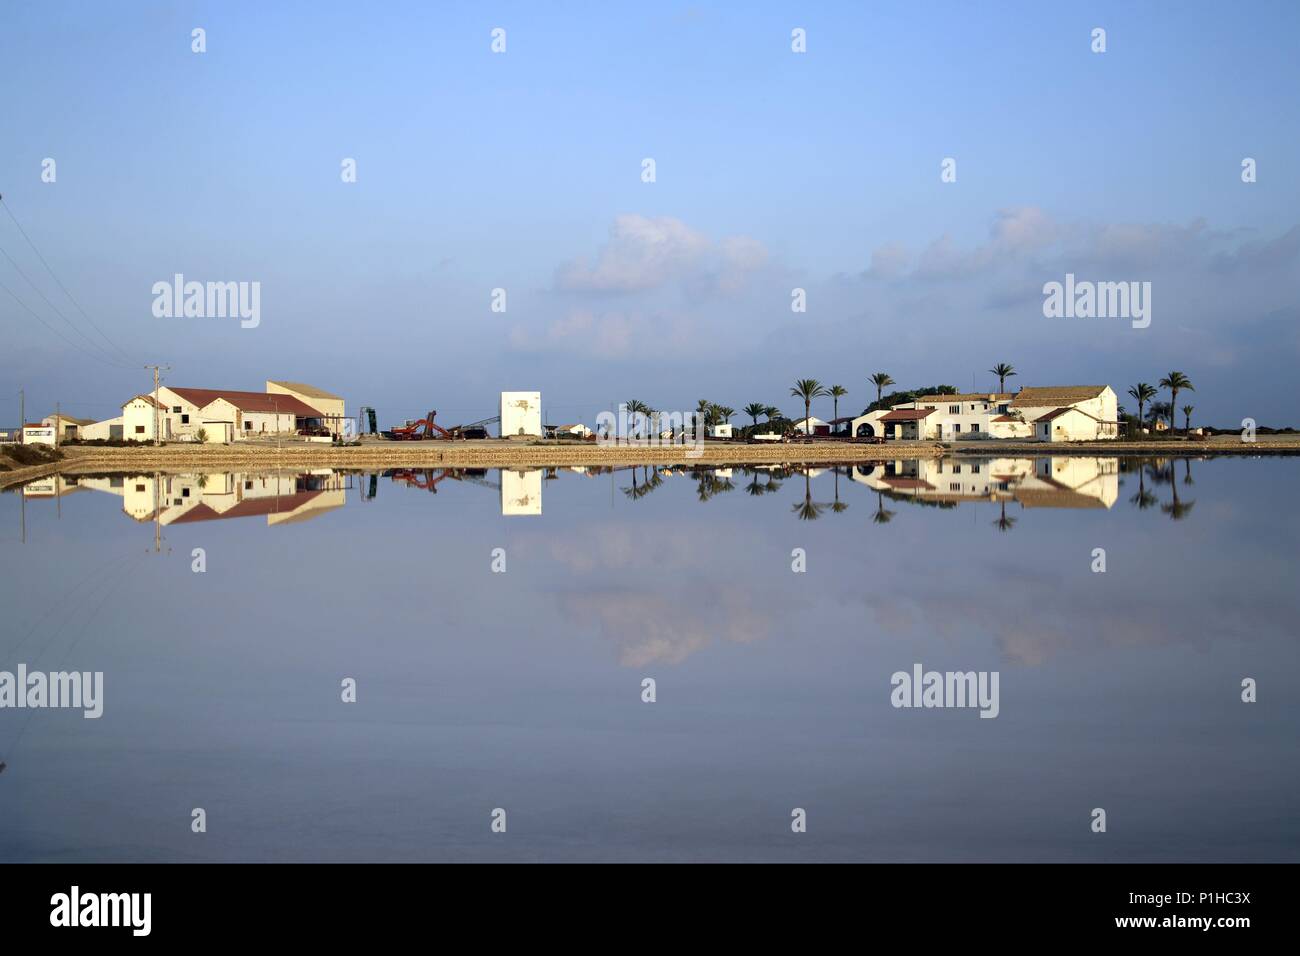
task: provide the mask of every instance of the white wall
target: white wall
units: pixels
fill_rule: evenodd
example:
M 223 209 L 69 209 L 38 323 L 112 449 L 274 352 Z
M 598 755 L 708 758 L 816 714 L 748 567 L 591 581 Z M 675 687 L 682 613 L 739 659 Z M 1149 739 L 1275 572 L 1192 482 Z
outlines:
M 500 405 L 501 428 L 500 433 L 502 437 L 522 435 L 541 437 L 542 432 L 540 392 L 512 392 L 501 392 Z

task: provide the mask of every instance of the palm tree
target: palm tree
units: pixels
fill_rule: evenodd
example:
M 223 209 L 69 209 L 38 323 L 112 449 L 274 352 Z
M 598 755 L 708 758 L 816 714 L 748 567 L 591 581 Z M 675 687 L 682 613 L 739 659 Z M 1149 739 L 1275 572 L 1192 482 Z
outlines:
M 1171 397 L 1169 405 L 1171 411 L 1170 418 L 1171 432 L 1174 427 L 1173 409 L 1177 409 L 1177 397 L 1180 390 L 1195 390 L 1189 378 L 1183 372 L 1173 371 L 1159 381 L 1159 387 L 1170 389 Z
M 1152 426 L 1153 433 L 1156 429 L 1156 424 L 1162 420 L 1169 420 L 1171 432 L 1172 431 L 1174 420 L 1174 415 L 1172 407 L 1166 402 L 1153 402 L 1148 411 Z
M 874 524 L 887 524 L 895 516 L 895 512 L 885 509 L 883 505 L 883 498 L 881 493 L 877 491 L 878 507 L 872 518 Z
M 751 402 L 742 409 L 742 413 L 751 417 L 755 428 L 757 427 L 757 417 L 767 413 L 768 407 L 761 403 L 757 402 Z
M 1016 375 L 1017 373 L 1012 365 L 1005 363 L 998 363 L 990 370 L 991 374 L 998 376 L 999 380 L 999 393 L 1005 392 L 1005 379 Z
M 781 415 L 780 409 L 774 406 L 767 406 L 764 411 L 765 416 L 768 418 L 769 422 L 775 418 Z
M 646 403 L 634 399 L 625 403 L 628 419 L 628 436 L 629 438 L 635 429 L 636 417 L 639 415 L 648 416 L 651 410 Z
M 838 420 L 838 399 L 847 393 L 847 389 L 840 385 L 833 385 L 828 390 L 834 401 L 834 409 L 833 418 Z
M 726 423 L 729 422 L 729 418 L 736 414 L 735 409 L 727 406 L 713 404 L 711 407 L 715 417 L 714 418 L 715 423 L 719 421 Z
M 1185 432 L 1190 433 L 1190 418 L 1191 414 L 1194 410 L 1194 406 L 1190 405 L 1184 405 L 1181 410 L 1185 416 Z
M 1140 383 L 1130 388 L 1127 392 L 1138 402 L 1138 411 L 1137 420 L 1140 426 L 1143 420 L 1143 409 L 1146 403 L 1152 400 L 1157 394 L 1157 390 L 1152 386 L 1147 383 Z
M 1195 505 L 1195 501 L 1181 501 L 1178 494 L 1178 484 L 1175 477 L 1171 482 L 1172 502 L 1161 505 L 1161 510 L 1173 520 L 1177 521 L 1186 517 Z M 1173 475 L 1173 468 L 1172 464 L 1169 472 Z
M 811 426 L 808 420 L 811 416 L 810 408 L 812 400 L 818 397 L 824 397 L 829 395 L 829 391 L 816 379 L 801 379 L 796 381 L 790 392 L 791 396 L 802 399 L 805 405 L 805 433 L 811 433 Z
M 886 373 L 882 372 L 878 372 L 873 374 L 870 378 L 871 383 L 877 387 L 877 404 L 881 401 L 883 388 L 896 384 L 894 380 Z

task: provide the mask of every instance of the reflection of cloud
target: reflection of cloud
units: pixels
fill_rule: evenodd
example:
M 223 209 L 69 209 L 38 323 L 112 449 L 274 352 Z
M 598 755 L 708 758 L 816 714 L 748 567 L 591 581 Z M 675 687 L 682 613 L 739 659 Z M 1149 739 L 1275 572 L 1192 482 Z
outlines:
M 581 583 L 556 595 L 560 610 L 579 626 L 593 628 L 603 638 L 618 646 L 620 664 L 631 667 L 654 663 L 679 663 L 716 639 L 741 644 L 768 637 L 800 602 L 769 587 L 757 588 L 737 579 L 733 568 L 718 565 L 715 550 L 717 531 L 703 526 L 635 527 L 621 525 L 573 531 L 522 540 L 515 546 L 527 553 L 545 553 Z M 756 539 L 732 544 L 739 549 L 765 547 Z M 753 534 L 748 529 L 735 528 L 736 535 L 745 539 Z

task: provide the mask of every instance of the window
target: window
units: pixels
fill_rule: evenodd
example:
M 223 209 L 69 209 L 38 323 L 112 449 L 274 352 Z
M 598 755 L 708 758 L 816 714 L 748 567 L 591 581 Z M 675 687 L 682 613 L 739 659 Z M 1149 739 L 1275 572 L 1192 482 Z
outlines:
M 136 425 L 134 428 L 134 434 L 143 434 L 145 431 L 145 426 L 141 425 Z
M 962 431 L 962 427 L 960 423 L 955 423 L 953 426 L 954 433 L 959 433 Z
M 960 482 L 956 482 L 948 484 L 950 491 L 955 492 L 961 492 L 962 486 Z
M 190 488 L 182 488 L 182 497 L 190 497 Z
M 174 505 L 179 506 L 183 504 L 183 498 L 175 498 L 174 501 Z
M 244 431 L 251 431 L 253 422 L 245 420 L 244 425 Z
M 146 491 L 146 486 L 142 484 L 138 484 L 134 486 L 137 493 L 142 493 Z
M 190 422 L 190 416 L 187 414 L 181 414 L 181 423 L 188 425 Z
M 174 413 L 182 413 L 182 406 L 173 406 L 172 411 Z
M 954 465 L 953 470 L 953 474 L 962 474 L 962 465 Z
M 959 404 L 955 405 L 950 405 L 948 408 L 949 413 L 954 414 L 959 414 L 961 410 L 961 406 Z
M 244 481 L 244 490 L 251 490 L 253 487 L 253 481 Z
M 998 411 L 1002 414 L 1007 414 L 1009 411 L 1009 406 L 1006 402 L 998 405 Z
M 981 471 L 981 464 L 972 464 L 971 469 L 971 474 L 979 474 Z

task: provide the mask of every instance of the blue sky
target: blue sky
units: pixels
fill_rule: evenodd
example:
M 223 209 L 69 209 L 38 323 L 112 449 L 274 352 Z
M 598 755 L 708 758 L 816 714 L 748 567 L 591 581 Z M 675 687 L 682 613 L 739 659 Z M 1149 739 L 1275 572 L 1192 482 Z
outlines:
M 1196 382 L 1197 421 L 1296 423 L 1300 228 L 1297 37 L 1300 6 L 1283 2 L 1233 4 L 618 4 L 8 4 L 0 37 L 0 82 L 7 108 L 0 155 L 0 193 L 79 304 L 136 363 L 170 362 L 172 384 L 258 388 L 266 377 L 307 380 L 378 408 L 385 423 L 436 408 L 448 422 L 491 415 L 500 389 L 540 389 L 552 420 L 589 419 L 613 401 L 638 398 L 662 409 L 692 408 L 700 397 L 738 407 L 755 400 L 794 408 L 788 384 L 807 375 L 850 389 L 840 409 L 860 409 L 873 396 L 866 377 L 884 369 L 903 386 L 940 383 L 987 388 L 992 363 L 1015 363 L 1021 384 L 1110 382 L 1119 392 L 1179 368 Z M 63 343 L 0 291 L 0 420 L 18 418 L 12 392 L 27 389 L 29 418 L 54 408 L 101 417 L 149 382 L 144 372 L 113 367 Z M 262 324 L 246 330 L 230 319 L 155 319 L 150 286 L 180 271 L 189 279 L 262 283 Z M 1043 318 L 1041 286 L 1070 272 L 1097 281 L 1152 281 L 1153 322 Z M 64 314 L 86 328 L 8 218 L 0 214 L 0 244 Z M 3 256 L 0 282 L 77 340 Z M 1242 157 L 1258 160 L 1259 182 L 1241 183 Z M 807 29 L 808 53 L 790 52 L 792 28 Z M 939 163 L 957 159 L 957 183 L 940 183 Z M 793 287 L 807 289 L 808 312 L 790 312 Z M 207 53 L 190 52 L 192 28 L 207 30 Z M 507 313 L 489 311 L 494 287 L 507 289 Z M 506 29 L 507 53 L 490 52 L 492 28 Z M 1090 51 L 1092 28 L 1107 29 L 1107 52 Z M 358 182 L 340 181 L 343 158 L 357 160 Z M 642 158 L 656 160 L 657 182 L 641 182 Z M 57 182 L 40 181 L 44 158 L 57 161 Z

